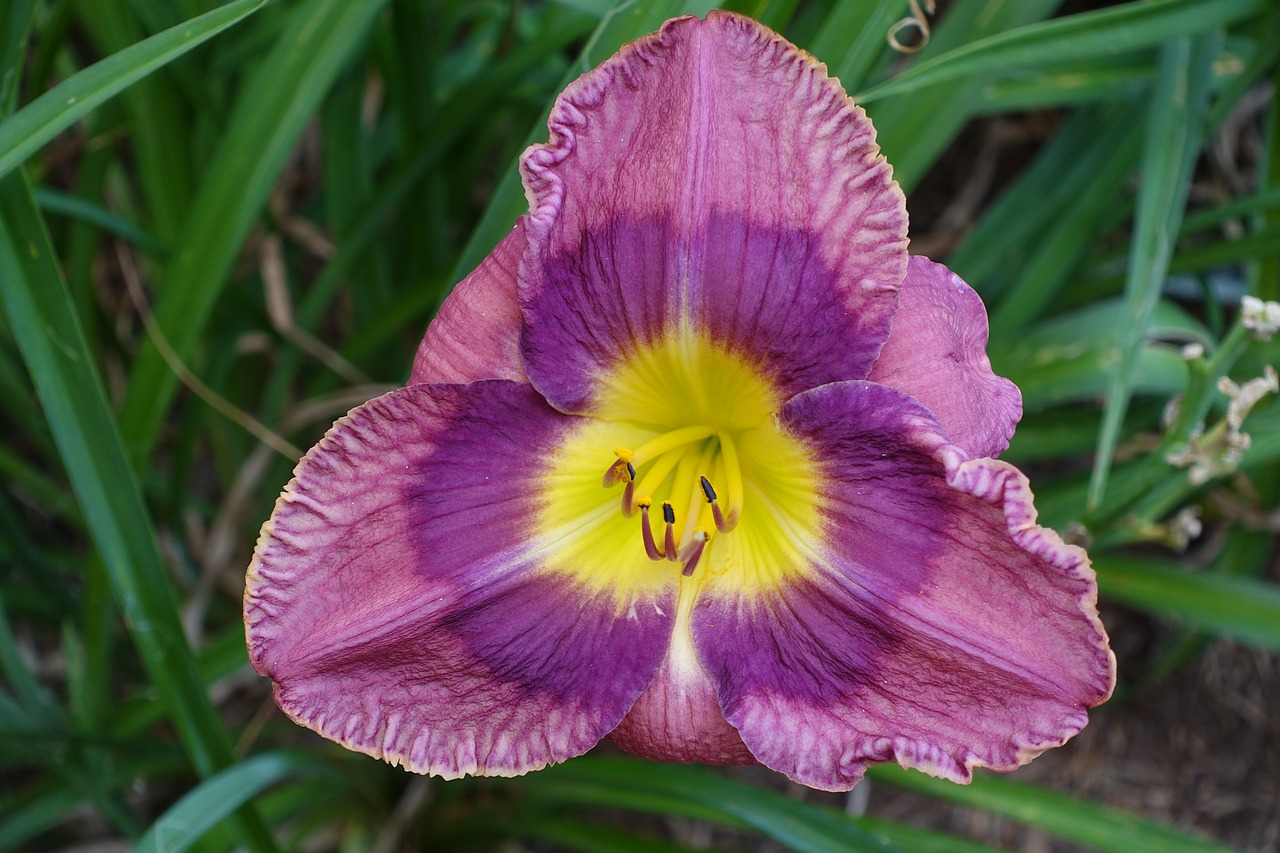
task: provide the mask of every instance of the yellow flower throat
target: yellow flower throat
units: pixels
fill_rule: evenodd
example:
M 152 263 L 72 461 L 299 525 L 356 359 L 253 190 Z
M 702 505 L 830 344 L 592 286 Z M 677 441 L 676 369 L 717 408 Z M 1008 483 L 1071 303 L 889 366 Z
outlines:
M 616 460 L 606 471 L 602 484 L 607 488 L 625 482 L 621 503 L 621 514 L 628 518 L 640 512 L 642 539 L 647 557 L 652 561 L 665 560 L 682 563 L 684 576 L 691 576 L 711 536 L 711 526 L 723 534 L 734 530 L 741 515 L 743 481 L 736 445 L 730 434 L 705 425 L 678 428 L 652 438 L 634 452 L 622 446 L 615 450 Z M 692 472 L 697 472 L 697 486 L 690 495 L 681 532 L 677 525 L 677 513 L 671 500 L 663 501 L 661 506 L 665 531 L 660 543 L 654 535 L 650 513 L 653 490 L 674 474 L 676 492 L 671 498 L 680 499 L 679 485 Z M 718 469 L 733 495 L 727 514 L 721 509 L 716 491 L 706 473 Z M 638 468 L 648 466 L 643 480 L 639 479 Z M 705 506 L 700 506 L 700 498 L 705 500 Z M 691 460 L 696 467 L 687 467 Z
M 539 525 L 552 570 L 570 574 L 597 592 L 611 592 L 621 606 L 678 581 L 723 593 L 747 594 L 773 585 L 808 562 L 802 550 L 820 533 L 816 490 L 818 473 L 809 447 L 780 430 L 774 418 L 780 404 L 776 390 L 759 368 L 694 333 L 684 329 L 640 350 L 597 380 L 596 408 L 553 454 L 545 479 Z M 680 572 L 662 571 L 662 564 L 679 564 Z

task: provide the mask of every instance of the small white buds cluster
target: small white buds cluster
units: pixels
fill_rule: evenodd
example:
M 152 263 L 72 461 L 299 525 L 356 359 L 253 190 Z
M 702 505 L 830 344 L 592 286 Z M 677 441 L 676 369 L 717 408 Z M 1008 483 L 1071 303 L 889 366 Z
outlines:
M 1198 431 L 1190 436 L 1186 445 L 1165 457 L 1172 466 L 1188 468 L 1188 478 L 1193 485 L 1200 485 L 1216 477 L 1233 472 L 1251 443 L 1251 437 L 1242 431 L 1243 422 L 1253 407 L 1268 393 L 1280 393 L 1280 379 L 1272 366 L 1266 365 L 1263 376 L 1238 385 L 1226 376 L 1218 380 L 1218 390 L 1228 397 L 1228 410 L 1225 419 L 1207 432 Z
M 1253 336 L 1260 341 L 1268 341 L 1280 328 L 1280 302 L 1270 301 L 1265 301 L 1253 296 L 1247 295 L 1242 298 L 1240 320 L 1242 325 L 1253 332 Z

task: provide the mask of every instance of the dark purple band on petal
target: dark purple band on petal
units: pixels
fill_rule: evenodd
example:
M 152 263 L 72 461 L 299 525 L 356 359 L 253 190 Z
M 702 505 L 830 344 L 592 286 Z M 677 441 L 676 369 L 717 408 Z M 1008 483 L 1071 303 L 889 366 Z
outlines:
M 452 777 L 468 773 L 514 775 L 583 753 L 613 729 L 652 678 L 666 651 L 674 602 L 635 608 L 621 619 L 612 596 L 595 597 L 543 568 L 533 547 L 539 473 L 576 419 L 560 415 L 525 384 L 494 381 L 460 385 L 415 385 L 378 398 L 348 415 L 303 460 L 260 538 L 246 591 L 245 614 L 251 660 L 258 671 L 275 679 L 277 700 L 290 717 L 349 747 L 416 770 Z
M 906 216 L 903 198 L 878 150 L 870 123 L 812 58 L 748 18 L 714 11 L 705 22 L 689 17 L 669 22 L 659 34 L 637 41 L 568 88 L 551 113 L 551 143 L 527 151 L 521 166 L 533 206 L 528 225 L 529 247 L 520 270 L 520 296 L 525 324 L 522 345 L 529 377 L 553 405 L 568 412 L 591 409 L 592 379 L 641 347 L 687 326 L 770 372 L 782 398 L 826 382 L 866 377 L 887 335 L 905 265 Z
M 977 457 L 997 456 L 1007 448 L 1022 411 L 1020 391 L 1012 382 L 993 373 L 987 356 L 988 326 L 985 306 L 976 292 L 944 266 L 917 256 L 910 258 L 890 336 L 868 378 L 912 395 L 936 416 L 952 442 Z
M 840 790 L 854 785 L 870 763 L 892 760 L 958 781 L 967 781 L 974 765 L 1008 770 L 1074 735 L 1087 721 L 1085 709 L 1106 699 L 1114 682 L 1114 662 L 1096 612 L 1096 585 L 1084 554 L 1037 526 L 1025 480 L 1011 466 L 989 459 L 973 460 L 947 440 L 935 419 L 910 396 L 869 382 L 848 382 L 815 389 L 790 401 L 779 416 L 784 429 L 813 446 L 822 466 L 826 540 L 811 552 L 809 571 L 760 602 L 708 597 L 693 610 L 694 642 L 730 721 L 759 761 L 813 787 Z
M 433 383 L 463 383 L 486 379 L 526 380 L 519 348 L 521 318 L 516 296 L 518 264 L 526 246 L 524 222 L 521 218 L 512 230 L 473 272 L 456 285 L 429 326 L 417 351 L 408 384 Z

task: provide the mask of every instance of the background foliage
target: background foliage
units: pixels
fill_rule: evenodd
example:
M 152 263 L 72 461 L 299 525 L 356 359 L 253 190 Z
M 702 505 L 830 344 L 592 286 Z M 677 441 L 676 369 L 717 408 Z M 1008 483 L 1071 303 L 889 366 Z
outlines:
M 761 19 L 822 59 L 871 115 L 913 213 L 913 249 L 949 261 L 989 302 L 994 366 L 1022 386 L 1028 412 L 1007 457 L 1031 472 L 1044 522 L 1092 545 L 1107 619 L 1121 657 L 1121 690 L 1080 741 L 1011 778 L 980 777 L 967 788 L 884 767 L 846 801 L 781 785 L 771 774 L 650 765 L 602 753 L 518 780 L 421 780 L 319 741 L 281 717 L 246 663 L 238 603 L 253 538 L 298 454 L 345 410 L 406 378 L 415 342 L 447 290 L 493 246 L 525 206 L 513 162 L 526 143 L 545 138 L 545 112 L 564 83 L 676 13 L 705 13 L 711 4 L 670 0 L 234 0 L 11 0 L 0 6 L 0 478 L 0 849 L 277 850 L 515 849 L 966 850 L 992 846 L 1112 850 L 1273 849 L 1280 841 L 1280 737 L 1265 704 L 1280 677 L 1280 601 L 1274 536 L 1280 527 L 1280 405 L 1265 397 L 1243 424 L 1253 443 L 1238 461 L 1214 456 L 1228 399 L 1216 386 L 1224 374 L 1242 384 L 1280 360 L 1280 341 L 1256 342 L 1236 324 L 1241 295 L 1280 298 L 1280 123 L 1275 98 L 1280 8 L 1268 0 L 1155 0 L 1114 4 L 1025 0 L 943 2 L 926 47 L 910 57 L 890 50 L 884 37 L 909 4 L 874 0 L 739 0 L 725 5 Z M 1145 743 L 1159 807 L 1134 809 L 1112 748 L 1146 703 L 1177 693 L 1207 662 L 1228 667 L 1195 702 L 1243 708 L 1236 731 L 1214 713 L 1197 716 L 1200 751 L 1158 728 Z M 1168 461 L 1200 433 L 1215 466 L 1202 481 Z M 1205 815 L 1204 790 L 1229 794 L 1225 813 Z

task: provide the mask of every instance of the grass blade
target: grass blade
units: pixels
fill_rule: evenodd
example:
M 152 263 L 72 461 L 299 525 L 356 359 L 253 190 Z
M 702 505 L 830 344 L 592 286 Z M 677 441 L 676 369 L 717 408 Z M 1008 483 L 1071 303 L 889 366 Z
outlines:
M 974 74 L 964 79 L 923 89 L 906 98 L 890 98 L 867 104 L 859 94 L 853 98 L 865 107 L 877 130 L 877 142 L 893 167 L 895 179 L 910 198 L 914 189 L 964 126 L 982 108 L 982 94 L 990 75 Z M 991 2 L 987 0 L 960 0 L 951 5 L 933 30 L 928 44 L 917 55 L 917 62 L 926 62 L 999 34 L 1037 22 L 1053 13 L 1061 0 L 1021 0 L 1017 2 Z
M 64 215 L 94 226 L 109 234 L 113 234 L 147 252 L 162 257 L 167 253 L 167 248 L 161 240 L 125 217 L 77 196 L 36 187 L 34 194 L 39 207 L 45 212 Z
M 16 106 L 19 92 L 24 55 L 29 33 L 33 23 L 34 0 L 17 0 L 7 5 L 0 18 L 0 120 L 7 118 Z
M 1152 612 L 1167 615 L 1213 633 L 1275 650 L 1280 650 L 1280 585 L 1250 578 L 1225 575 L 1219 572 L 1190 572 L 1172 563 L 1112 554 L 1094 556 L 1100 591 L 1109 598 Z
M 879 57 L 887 48 L 886 33 L 893 24 L 904 17 L 903 4 L 897 0 L 843 0 L 832 10 L 808 48 L 812 54 L 827 63 L 830 74 L 839 79 L 847 91 L 863 85 Z
M 179 853 L 191 847 L 224 818 L 271 786 L 293 776 L 311 777 L 335 773 L 332 769 L 313 758 L 285 753 L 266 753 L 248 759 L 207 779 L 168 809 L 134 845 L 133 853 Z
M 899 848 L 861 828 L 853 819 L 835 811 L 792 800 L 775 792 L 716 776 L 694 767 L 621 760 L 589 758 L 570 762 L 543 772 L 538 779 L 538 785 L 527 788 L 526 796 L 565 798 L 587 804 L 686 814 L 690 806 L 704 818 L 751 828 L 798 853 L 825 851 L 891 851 Z
M 1160 851 L 1166 853 L 1229 853 L 1230 848 L 1191 836 L 1174 829 L 1139 818 L 1121 811 L 1100 806 L 1026 784 L 977 773 L 969 786 L 959 785 L 892 765 L 881 765 L 871 769 L 868 777 L 944 800 L 997 813 L 1027 825 L 1037 827 L 1055 836 L 1108 853 L 1132 853 L 1136 851 Z
M 1213 33 L 1194 39 L 1182 38 L 1169 42 L 1162 50 L 1160 73 L 1152 101 L 1137 206 L 1134 247 L 1130 255 L 1126 282 L 1127 326 L 1119 341 L 1119 358 L 1111 377 L 1088 498 L 1089 507 L 1095 507 L 1103 496 L 1122 421 L 1132 393 L 1132 373 L 1158 301 L 1180 225 L 1195 161 L 1201 147 L 1201 123 L 1212 82 L 1212 63 L 1222 39 L 1221 33 Z
M 204 330 L 233 263 L 292 148 L 336 76 L 344 70 L 353 51 L 361 44 L 385 0 L 351 3 L 346 0 L 315 0 L 292 8 L 290 20 L 272 52 L 251 77 L 202 182 L 170 264 L 164 269 L 153 315 L 179 359 L 187 360 Z M 120 425 L 132 458 L 139 463 L 148 456 L 178 381 L 156 346 L 148 341 L 138 355 L 121 412 Z
M 117 600 L 152 681 L 161 696 L 196 769 L 207 775 L 232 762 L 228 737 L 207 695 L 177 616 L 178 611 L 148 513 L 128 461 L 82 329 L 25 177 L 19 172 L 0 181 L 0 294 L 14 335 L 40 397 L 51 430 L 94 541 L 109 572 Z M 263 827 L 247 818 L 241 821 L 244 840 L 258 850 L 274 848 Z
M 973 42 L 922 63 L 896 77 L 855 96 L 855 100 L 864 103 L 910 92 L 941 82 L 1013 69 L 1021 71 L 1046 64 L 1076 63 L 1160 44 L 1174 38 L 1225 26 L 1269 10 L 1266 0 L 1160 0 L 1148 3 L 1127 3 L 1115 8 L 1079 14 L 1027 26 Z
M 129 47 L 77 73 L 34 100 L 0 124 L 0 177 L 4 176 L 82 116 L 143 77 L 239 22 L 265 4 L 268 0 L 236 0 L 226 5 Z

